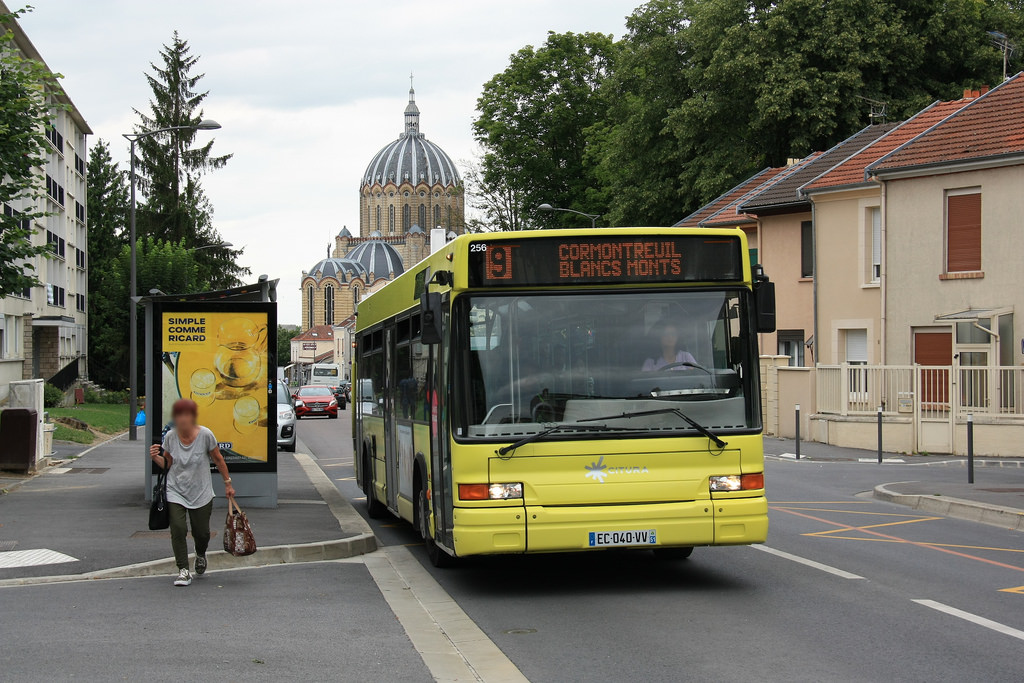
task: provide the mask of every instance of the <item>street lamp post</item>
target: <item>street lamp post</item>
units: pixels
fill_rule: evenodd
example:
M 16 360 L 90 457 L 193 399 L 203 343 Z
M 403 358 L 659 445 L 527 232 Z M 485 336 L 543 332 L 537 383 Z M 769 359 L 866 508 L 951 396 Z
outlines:
M 226 249 L 231 248 L 234 246 L 231 242 L 221 242 L 221 243 L 206 245 L 191 249 L 190 251 L 194 253 L 202 250 L 222 248 Z M 186 269 L 185 292 L 188 295 L 190 287 L 190 278 L 189 271 Z
M 185 126 L 171 126 L 150 131 L 122 134 L 130 143 L 130 227 L 129 231 L 130 243 L 130 334 L 129 346 L 130 370 L 129 405 L 130 409 L 129 424 L 129 440 L 137 440 L 137 427 L 135 423 L 135 416 L 138 410 L 137 333 L 137 310 L 136 291 L 137 287 L 136 242 L 136 144 L 140 139 L 166 132 L 178 130 L 212 130 L 221 128 L 220 124 L 210 119 L 204 119 L 197 124 Z
M 571 209 L 565 208 L 555 207 L 547 203 L 545 203 L 538 206 L 536 210 L 543 212 L 567 212 L 583 216 L 591 220 L 592 229 L 596 228 L 596 219 L 600 217 L 600 214 L 591 214 Z

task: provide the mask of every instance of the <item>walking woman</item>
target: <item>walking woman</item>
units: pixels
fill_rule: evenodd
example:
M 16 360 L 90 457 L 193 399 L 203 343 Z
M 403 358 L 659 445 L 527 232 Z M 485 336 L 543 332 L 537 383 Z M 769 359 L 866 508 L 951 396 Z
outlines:
M 210 463 L 215 465 L 225 484 L 225 495 L 232 499 L 235 495 L 228 469 L 212 431 L 198 424 L 198 406 L 193 400 L 182 399 L 175 402 L 172 409 L 173 429 L 166 434 L 162 445 L 152 445 L 150 451 L 151 458 L 156 465 L 169 469 L 167 480 L 167 496 L 170 518 L 171 543 L 179 573 L 174 582 L 174 586 L 189 586 L 193 579 L 189 570 L 187 540 L 187 525 L 191 526 L 196 553 L 195 573 L 201 576 L 207 569 L 206 553 L 210 539 L 210 521 L 214 495 Z

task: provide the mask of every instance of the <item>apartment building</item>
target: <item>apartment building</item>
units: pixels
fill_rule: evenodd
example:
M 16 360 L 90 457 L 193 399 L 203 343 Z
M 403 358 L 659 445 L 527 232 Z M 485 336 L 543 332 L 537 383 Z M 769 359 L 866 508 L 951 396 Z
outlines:
M 6 400 L 9 381 L 41 377 L 63 387 L 87 373 L 87 276 L 88 260 L 87 219 L 86 139 L 92 132 L 82 115 L 65 93 L 58 93 L 53 98 L 68 107 L 57 111 L 47 134 L 49 146 L 45 165 L 39 169 L 39 183 L 46 193 L 39 206 L 47 215 L 27 226 L 33 230 L 35 243 L 49 246 L 50 254 L 35 258 L 35 271 L 41 284 L 0 300 L 0 401 Z M 13 31 L 15 45 L 25 58 L 45 62 L 18 22 L 8 27 Z M 31 208 L 23 200 L 13 206 L 3 205 L 2 210 L 10 216 Z M 10 12 L 0 1 L 0 13 Z

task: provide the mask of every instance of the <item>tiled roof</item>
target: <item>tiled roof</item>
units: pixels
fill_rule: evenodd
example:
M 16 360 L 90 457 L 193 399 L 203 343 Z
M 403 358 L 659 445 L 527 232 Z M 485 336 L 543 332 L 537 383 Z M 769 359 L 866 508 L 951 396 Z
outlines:
M 972 100 L 968 99 L 934 103 L 907 120 L 898 124 L 886 134 L 873 143 L 819 176 L 803 187 L 804 192 L 837 188 L 850 185 L 858 185 L 869 181 L 866 167 L 964 107 Z
M 739 206 L 739 210 L 752 213 L 759 213 L 793 206 L 798 207 L 809 206 L 809 202 L 800 192 L 801 187 L 835 165 L 871 144 L 893 128 L 895 124 L 870 125 L 824 152 L 813 154 L 792 168 L 790 172 Z
M 870 172 L 878 172 L 960 162 L 1014 154 L 1024 154 L 1024 75 L 1017 75 L 972 101 L 944 121 L 923 133 L 868 167 Z
M 295 340 L 304 341 L 330 341 L 334 338 L 332 326 L 326 325 L 318 325 L 310 328 L 306 331 L 292 338 Z
M 691 227 L 700 226 L 705 221 L 726 209 L 733 206 L 740 200 L 747 196 L 751 191 L 779 173 L 783 169 L 767 167 L 743 181 L 714 200 L 676 223 L 674 227 Z M 747 216 L 747 220 L 753 221 L 757 219 Z M 733 215 L 739 217 L 734 211 Z
M 761 178 L 762 182 L 755 185 L 724 207 L 701 222 L 700 227 L 718 227 L 737 226 L 749 223 L 756 223 L 757 217 L 748 213 L 741 212 L 738 207 L 751 197 L 767 187 L 785 174 L 789 167 L 776 167 L 771 169 Z

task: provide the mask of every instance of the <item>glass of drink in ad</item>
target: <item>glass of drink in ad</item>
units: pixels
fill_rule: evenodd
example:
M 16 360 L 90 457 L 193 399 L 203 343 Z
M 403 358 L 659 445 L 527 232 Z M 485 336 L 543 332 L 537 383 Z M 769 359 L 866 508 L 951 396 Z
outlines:
M 258 402 L 253 396 L 244 396 L 235 402 L 233 412 L 234 419 L 233 422 L 235 430 L 242 434 L 249 433 L 255 430 L 259 424 L 260 412 L 260 407 Z
M 201 407 L 210 405 L 214 402 L 217 380 L 214 372 L 206 368 L 200 368 L 193 372 L 190 378 L 190 387 L 191 399 Z

